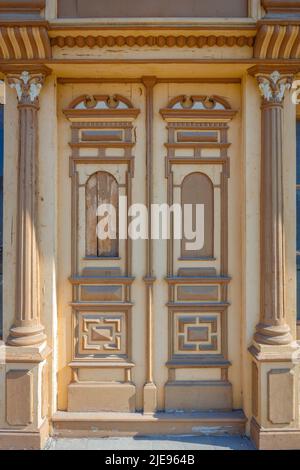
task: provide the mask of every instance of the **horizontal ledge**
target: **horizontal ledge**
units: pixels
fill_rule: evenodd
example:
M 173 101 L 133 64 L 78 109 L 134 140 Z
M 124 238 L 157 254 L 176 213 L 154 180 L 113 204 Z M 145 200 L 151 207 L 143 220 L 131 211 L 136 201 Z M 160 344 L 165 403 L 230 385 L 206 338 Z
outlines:
M 116 363 L 110 362 L 100 362 L 77 361 L 73 361 L 67 365 L 72 368 L 106 368 L 110 369 L 116 368 L 120 369 L 121 368 L 131 368 L 135 367 L 135 363 L 131 362 L 114 362 Z
M 197 360 L 187 359 L 175 359 L 171 360 L 166 363 L 166 367 L 170 369 L 187 368 L 199 368 L 197 369 L 206 368 L 227 368 L 231 366 L 231 362 L 218 356 L 208 359 L 206 356 L 202 361 L 198 358 Z
M 205 387 L 210 386 L 230 386 L 230 382 L 226 380 L 194 380 L 196 381 L 188 380 L 181 380 L 177 381 L 168 381 L 165 386 L 172 386 L 176 387 L 185 386 L 193 386 L 193 385 L 198 387 L 201 386 Z
M 116 308 L 126 308 L 126 309 L 133 306 L 134 304 L 130 302 L 118 302 L 112 301 L 114 302 L 70 302 L 69 304 L 70 306 L 81 310 L 88 309 L 92 311 L 104 310 L 113 309 L 110 311 L 116 311 Z
M 197 143 L 187 142 L 185 143 L 165 143 L 166 148 L 177 149 L 193 148 L 194 149 L 208 149 L 206 148 L 213 149 L 220 149 L 229 148 L 231 145 L 231 143 L 209 143 L 211 142 L 203 143 Z
M 112 142 L 106 141 L 104 142 L 96 142 L 98 143 L 92 142 L 87 142 L 71 143 L 70 141 L 69 146 L 72 148 L 132 148 L 137 144 L 134 142 Z
M 216 309 L 219 308 L 226 308 L 230 306 L 230 303 L 224 302 L 218 302 L 220 303 L 214 302 L 189 302 L 191 303 L 183 302 L 168 302 L 165 306 L 172 308 L 184 308 L 188 309 L 205 307 L 206 308 Z
M 86 256 L 82 258 L 84 260 L 91 261 L 95 260 L 100 261 L 120 260 L 123 258 L 117 256 L 115 257 L 104 257 L 90 256 Z
M 71 156 L 72 161 L 78 164 L 95 163 L 104 163 L 127 164 L 131 162 L 134 162 L 134 158 L 133 156 L 129 157 L 109 157 L 95 156 L 93 157 L 89 156 L 85 156 L 75 157 Z M 105 258 L 93 257 L 86 257 L 82 259 L 92 260 L 96 259 L 97 260 L 119 260 L 122 258 L 118 257 Z
M 52 349 L 48 346 L 42 347 L 37 346 L 27 347 L 29 346 L 24 347 L 16 346 L 18 347 L 4 345 L 0 347 L 0 353 L 1 357 L 4 363 L 41 363 L 52 353 Z
M 91 26 L 95 27 L 97 30 L 103 28 L 109 29 L 113 27 L 120 28 L 122 29 L 128 27 L 135 29 L 142 26 L 148 26 L 152 29 L 165 27 L 167 30 L 172 25 L 177 29 L 179 28 L 192 27 L 199 31 L 199 28 L 203 27 L 210 27 L 221 26 L 227 29 L 234 29 L 238 26 L 245 27 L 251 27 L 251 29 L 255 29 L 257 21 L 254 17 L 243 17 L 190 17 L 160 17 L 138 18 L 134 17 L 122 18 L 103 18 L 102 20 L 98 18 L 56 18 L 48 22 L 52 31 L 57 27 L 67 29 L 69 27 L 73 30 L 76 26 L 80 28 L 85 27 L 91 29 Z
M 167 159 L 168 163 L 175 164 L 211 164 L 216 165 L 221 164 L 225 164 L 231 160 L 229 158 L 211 157 L 184 157 L 180 156 L 182 157 L 167 157 Z M 211 259 L 215 260 L 215 258 L 208 258 Z
M 177 277 L 173 276 L 175 277 L 165 277 L 166 281 L 170 284 L 217 284 L 215 283 L 222 284 L 227 284 L 231 281 L 231 277 L 216 277 L 210 276 L 204 277 Z
M 247 420 L 242 410 L 237 410 L 230 412 L 223 412 L 219 411 L 213 412 L 194 412 L 190 413 L 178 412 L 170 413 L 172 412 L 159 412 L 151 414 L 136 413 L 108 412 L 67 412 L 57 411 L 52 417 L 52 422 L 89 422 L 106 421 L 118 423 L 121 422 L 140 422 L 138 421 L 151 422 L 163 421 L 176 422 L 188 421 L 197 422 L 201 421 L 209 423 L 220 422 L 236 422 L 245 423 Z
M 178 261 L 215 261 L 218 259 L 214 257 L 180 257 L 179 256 Z
M 73 285 L 77 285 L 84 284 L 82 285 L 97 284 L 132 284 L 132 283 L 135 279 L 135 277 L 108 277 L 110 276 L 104 277 L 83 277 L 78 276 L 69 278 L 69 280 Z
M 157 78 L 157 83 L 188 83 L 195 84 L 199 83 L 204 84 L 241 84 L 241 78 L 215 78 L 211 77 L 203 78 L 189 78 L 179 77 L 177 78 L 171 77 L 169 78 Z M 111 83 L 142 83 L 142 77 L 130 78 L 83 78 L 61 77 L 57 77 L 57 83 L 62 84 L 73 84 L 82 83 L 86 84 Z
M 78 117 L 85 118 L 113 118 L 117 119 L 118 118 L 135 118 L 139 115 L 140 111 L 139 109 L 130 108 L 128 109 L 65 109 L 63 112 L 66 117 L 73 118 L 80 118 Z

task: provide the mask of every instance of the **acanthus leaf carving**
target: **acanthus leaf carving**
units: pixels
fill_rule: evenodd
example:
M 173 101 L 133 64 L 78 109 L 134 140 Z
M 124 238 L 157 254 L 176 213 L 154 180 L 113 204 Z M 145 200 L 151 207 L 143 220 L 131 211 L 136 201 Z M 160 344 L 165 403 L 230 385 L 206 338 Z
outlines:
M 27 71 L 24 71 L 20 74 L 12 74 L 8 76 L 8 83 L 10 87 L 15 89 L 17 94 L 18 100 L 20 104 L 33 104 L 37 102 L 42 87 L 44 82 L 45 77 L 43 73 L 35 74 L 37 73 L 31 74 Z
M 281 75 L 279 71 L 275 71 L 268 75 L 258 75 L 257 79 L 260 91 L 263 98 L 266 102 L 282 103 L 286 91 L 292 87 L 293 77 L 292 75 Z

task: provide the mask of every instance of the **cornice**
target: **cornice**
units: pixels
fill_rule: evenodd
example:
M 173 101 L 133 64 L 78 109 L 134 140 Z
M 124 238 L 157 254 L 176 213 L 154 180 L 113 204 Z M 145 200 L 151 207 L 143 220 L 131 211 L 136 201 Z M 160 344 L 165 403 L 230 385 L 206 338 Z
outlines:
M 57 31 L 52 29 L 52 25 L 43 20 L 13 21 L 0 21 L 0 62 L 9 62 L 48 63 L 52 62 L 52 54 L 53 48 L 70 48 L 70 55 L 65 61 L 72 63 L 74 59 L 71 52 L 71 48 L 138 48 L 146 50 L 151 47 L 162 48 L 181 48 L 226 47 L 253 48 L 253 55 L 252 59 L 264 62 L 277 61 L 289 63 L 300 60 L 300 21 L 296 20 L 292 21 L 267 19 L 257 22 L 257 31 L 227 30 L 220 24 L 220 30 L 205 30 L 206 26 L 204 24 L 196 31 L 177 28 L 176 31 L 168 30 L 158 30 L 155 24 L 152 32 L 145 29 L 128 31 L 119 28 L 119 32 L 111 30 L 100 34 L 95 29 L 95 25 L 90 25 L 90 30 L 82 31 Z M 96 57 L 91 57 L 90 61 L 97 61 Z M 236 63 L 244 60 L 237 58 Z M 86 62 L 89 59 L 81 59 Z M 147 60 L 146 53 L 144 59 Z

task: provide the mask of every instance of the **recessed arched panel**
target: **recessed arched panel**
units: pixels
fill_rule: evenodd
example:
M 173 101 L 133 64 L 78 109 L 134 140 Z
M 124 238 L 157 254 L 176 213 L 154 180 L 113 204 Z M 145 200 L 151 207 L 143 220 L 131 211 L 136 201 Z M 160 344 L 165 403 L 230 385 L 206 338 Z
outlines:
M 181 185 L 181 199 L 183 218 L 183 234 L 181 246 L 181 258 L 213 258 L 214 240 L 214 190 L 213 183 L 207 175 L 199 172 L 189 174 L 185 177 Z M 204 244 L 202 248 L 198 250 L 188 249 L 187 243 L 192 241 L 186 238 L 184 227 L 186 205 L 193 205 L 192 229 L 196 230 L 196 204 L 203 205 L 204 207 Z
M 118 204 L 119 190 L 117 180 L 108 172 L 99 171 L 90 176 L 86 183 L 86 255 L 89 257 L 118 257 Z M 98 209 L 101 204 L 109 204 L 114 207 L 116 216 L 116 239 L 108 238 L 103 240 L 97 236 L 97 225 L 100 220 L 98 213 Z

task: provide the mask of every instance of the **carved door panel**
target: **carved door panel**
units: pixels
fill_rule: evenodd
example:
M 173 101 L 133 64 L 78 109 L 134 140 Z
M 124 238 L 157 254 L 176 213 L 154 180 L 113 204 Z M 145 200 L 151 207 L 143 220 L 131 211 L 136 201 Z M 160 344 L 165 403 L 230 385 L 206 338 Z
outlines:
M 60 126 L 62 153 L 60 184 L 62 194 L 60 222 L 63 227 L 59 236 L 61 259 L 60 277 L 63 288 L 60 295 L 61 321 L 66 343 L 61 338 L 60 357 L 62 373 L 59 389 L 60 408 L 72 411 L 133 411 L 227 409 L 232 408 L 232 386 L 228 379 L 228 287 L 230 283 L 228 253 L 228 190 L 230 178 L 229 142 L 228 135 L 235 114 L 229 100 L 213 95 L 211 85 L 157 83 L 150 77 L 137 84 L 80 84 L 61 87 L 61 107 L 63 111 Z M 133 219 L 128 210 L 132 204 L 144 204 L 149 215 L 151 204 L 179 205 L 181 221 L 185 220 L 186 205 L 203 207 L 203 242 L 196 249 L 185 229 L 181 240 L 172 236 L 176 223 L 175 211 L 170 211 L 170 239 L 132 239 L 124 234 L 124 219 L 128 228 Z M 117 211 L 114 237 L 105 240 L 99 239 L 98 227 L 103 213 L 99 214 L 100 204 L 110 204 Z M 146 228 L 140 233 L 151 233 L 152 215 Z M 69 145 L 72 152 L 67 166 L 66 153 Z M 195 212 L 191 229 L 195 231 Z M 236 98 L 239 89 L 232 88 Z M 68 183 L 66 172 L 69 167 Z

